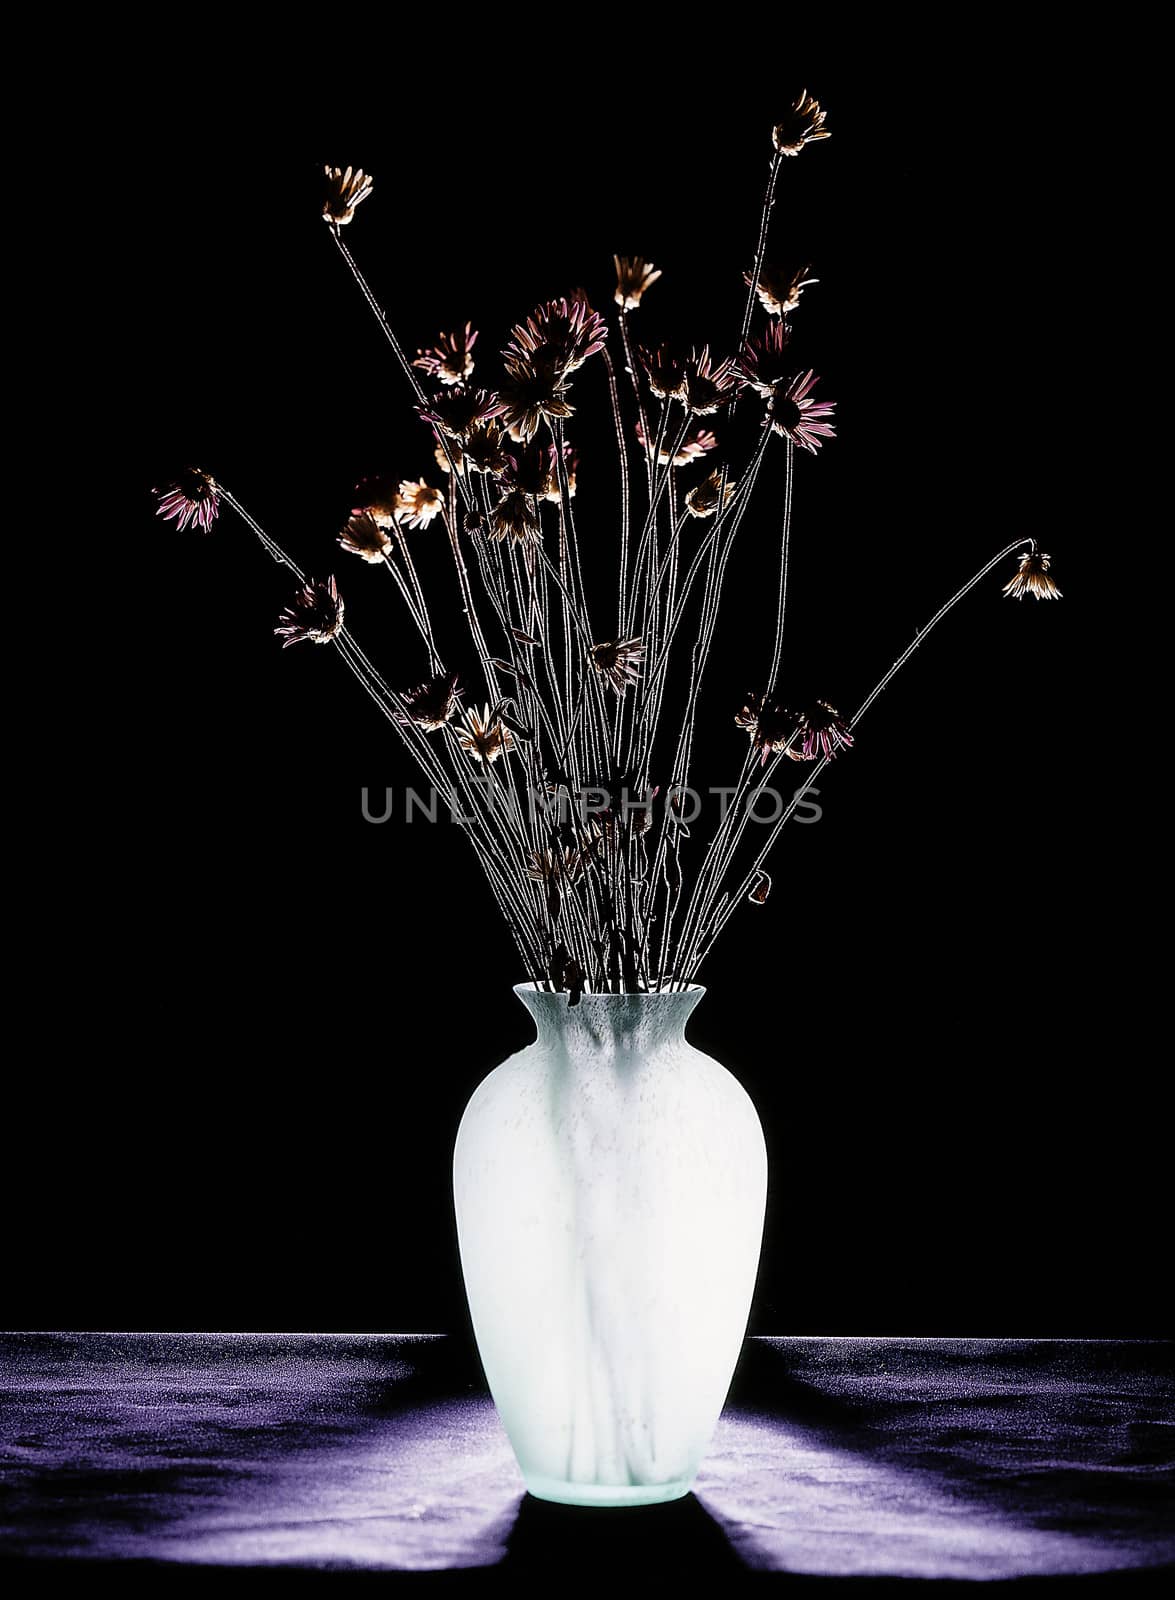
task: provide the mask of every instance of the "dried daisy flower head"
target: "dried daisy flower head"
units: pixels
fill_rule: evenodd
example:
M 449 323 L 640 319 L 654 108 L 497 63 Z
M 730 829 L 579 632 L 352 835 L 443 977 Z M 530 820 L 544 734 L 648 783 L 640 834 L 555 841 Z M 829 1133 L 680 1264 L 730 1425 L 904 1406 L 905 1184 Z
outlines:
M 654 349 L 638 347 L 637 355 L 653 395 L 660 399 L 681 398 L 685 382 L 685 363 L 663 342 Z
M 158 501 L 156 514 L 167 520 L 175 521 L 179 530 L 184 530 L 191 524 L 208 533 L 219 511 L 219 491 L 213 477 L 197 469 L 186 469 L 174 482 L 155 492 Z
M 779 702 L 763 694 L 751 694 L 734 718 L 735 724 L 746 731 L 753 747 L 760 754 L 760 766 L 764 765 L 775 750 L 784 753 L 792 760 L 806 760 L 800 747 L 801 719 Z
M 471 353 L 478 336 L 468 321 L 463 328 L 453 333 L 440 333 L 436 346 L 428 350 L 419 350 L 412 364 L 438 380 L 442 385 L 449 386 L 465 382 L 474 372 L 474 361 Z
M 716 447 L 718 441 L 716 436 L 712 431 L 705 429 L 698 429 L 683 439 L 675 452 L 663 444 L 657 455 L 658 464 L 662 466 L 671 464 L 677 467 L 688 465 Z M 636 438 L 648 450 L 642 425 L 638 420 L 635 426 Z
M 507 487 L 489 514 L 489 538 L 495 542 L 509 541 L 515 544 L 523 545 L 538 542 L 541 532 L 541 522 L 534 497 L 521 489 Z
M 802 752 L 806 759 L 815 759 L 821 756 L 830 760 L 838 753 L 851 747 L 853 739 L 848 722 L 826 701 L 817 701 L 814 707 L 802 714 L 799 720 Z
M 326 189 L 323 208 L 323 215 L 329 226 L 336 232 L 342 226 L 350 223 L 359 204 L 371 194 L 373 186 L 371 177 L 363 172 L 362 168 L 324 166 Z
M 354 513 L 338 536 L 338 544 L 349 552 L 357 555 L 366 562 L 373 564 L 381 563 L 392 551 L 392 542 L 388 534 L 369 511 Z
M 512 337 L 502 354 L 508 370 L 512 371 L 521 366 L 533 372 L 563 378 L 579 369 L 590 356 L 602 350 L 606 343 L 607 327 L 603 318 L 591 307 L 581 290 L 574 295 L 545 303 L 537 308 L 524 322 L 513 327 Z
M 1049 573 L 1051 558 L 1046 552 L 1030 551 L 1019 556 L 1019 569 L 1003 590 L 1004 595 L 1022 600 L 1026 594 L 1031 594 L 1036 600 L 1062 598 L 1062 593 Z
M 399 486 L 397 509 L 398 519 L 409 529 L 424 528 L 442 511 L 444 502 L 441 492 L 421 480 L 402 480 Z
M 818 380 L 814 372 L 810 370 L 795 378 L 784 392 L 775 394 L 768 411 L 771 426 L 775 432 L 811 454 L 816 454 L 823 438 L 835 438 L 835 430 L 829 420 L 835 408 L 835 402 L 814 401 L 809 398 L 810 392 Z
M 639 307 L 643 293 L 662 275 L 661 271 L 642 258 L 615 255 L 614 260 L 617 277 L 617 287 L 614 295 L 615 303 L 625 310 L 632 310 Z
M 791 338 L 791 330 L 786 322 L 781 319 L 768 324 L 762 335 L 752 338 L 744 347 L 737 361 L 737 373 L 740 381 L 762 397 L 768 399 L 774 396 L 778 388 L 790 382 L 794 372 L 794 364 L 787 349 Z
M 390 473 L 380 473 L 360 480 L 352 494 L 352 513 L 356 516 L 366 513 L 382 528 L 391 531 L 397 522 L 400 478 Z
M 715 469 L 700 483 L 688 491 L 684 498 L 685 508 L 689 515 L 698 518 L 706 518 L 714 514 L 719 505 L 720 497 L 723 505 L 727 504 L 735 494 L 737 486 L 733 479 L 729 478 L 723 490 L 721 470 Z
M 641 661 L 646 651 L 640 637 L 608 641 L 594 645 L 591 651 L 591 659 L 596 671 L 610 684 L 617 694 L 623 694 L 626 688 L 639 682 Z
M 681 398 L 688 411 L 696 415 L 712 415 L 732 397 L 736 380 L 733 358 L 727 358 L 716 365 L 712 363 L 708 345 L 699 352 L 694 349 L 684 364 Z
M 423 420 L 431 424 L 448 438 L 463 442 L 472 430 L 484 422 L 498 415 L 502 408 L 497 397 L 483 390 L 455 386 L 441 392 L 427 405 L 418 409 Z
M 507 754 L 514 748 L 513 736 L 486 704 L 480 713 L 474 709 L 467 710 L 463 724 L 458 732 L 459 745 L 470 757 L 483 766 L 489 766 L 502 755 Z
M 428 732 L 438 731 L 451 720 L 457 709 L 458 673 L 444 672 L 401 695 L 405 710 L 396 712 L 397 720 L 403 723 L 411 722 Z
M 811 270 L 809 265 L 802 266 L 791 274 L 764 262 L 755 287 L 758 298 L 765 311 L 771 316 L 782 317 L 787 315 L 798 307 L 802 290 L 820 281 L 807 275 Z M 748 271 L 743 274 L 744 281 L 749 288 L 754 281 L 753 273 Z
M 283 638 L 283 649 L 302 641 L 324 644 L 336 638 L 343 626 L 344 606 L 333 575 L 325 580 L 309 579 L 297 593 L 289 606 L 284 610 L 274 631 L 276 635 Z
M 798 156 L 806 144 L 830 137 L 830 131 L 824 127 L 826 114 L 815 99 L 804 88 L 792 107 L 788 109 L 773 130 L 773 142 L 776 149 L 781 155 L 791 157 Z

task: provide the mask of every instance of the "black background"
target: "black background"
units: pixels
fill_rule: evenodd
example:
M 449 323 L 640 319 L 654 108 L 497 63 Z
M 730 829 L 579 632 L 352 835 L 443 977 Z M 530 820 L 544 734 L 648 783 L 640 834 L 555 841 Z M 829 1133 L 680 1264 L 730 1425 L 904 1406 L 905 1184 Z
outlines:
M 612 251 L 642 252 L 665 270 L 636 319 L 639 331 L 732 347 L 769 159 L 772 115 L 805 84 L 827 105 L 833 137 L 784 167 L 769 256 L 816 264 L 797 322 L 797 353 L 837 403 L 838 440 L 798 465 L 787 678 L 795 697 L 853 707 L 946 594 L 1010 538 L 1033 533 L 1054 556 L 1061 605 L 1006 602 L 995 576 L 960 607 L 862 723 L 856 750 L 821 776 L 822 820 L 784 835 L 768 906 L 744 909 L 707 965 L 691 1038 L 738 1074 L 760 1109 L 772 1160 L 767 1236 L 751 1332 L 1159 1333 L 1160 1129 L 1152 1054 L 1132 1035 L 1133 955 L 1113 886 L 1144 870 L 1138 802 L 1105 779 L 1113 742 L 1090 712 L 1090 610 L 1122 607 L 1088 559 L 1106 492 L 1089 438 L 1083 298 L 1103 196 L 1089 151 L 1073 160 L 1073 132 L 1098 90 L 1092 71 L 1005 54 L 958 29 L 927 72 L 896 36 L 810 53 L 729 25 L 715 50 L 666 30 L 635 41 L 589 19 L 553 40 L 518 26 L 448 51 L 441 23 L 411 44 L 326 31 L 317 70 L 244 67 L 224 39 L 157 40 L 152 71 L 106 74 L 99 117 L 72 149 L 75 212 L 50 222 L 43 271 L 59 312 L 37 397 L 80 443 L 36 467 L 48 496 L 54 473 L 84 514 L 89 536 L 67 564 L 77 605 L 42 672 L 59 693 L 35 745 L 35 833 L 15 845 L 36 866 L 21 939 L 34 1025 L 10 1078 L 13 1192 L 21 1196 L 5 1268 L 11 1327 L 444 1329 L 466 1326 L 448 1183 L 452 1142 L 464 1102 L 489 1068 L 528 1039 L 513 952 L 455 830 L 362 822 L 359 791 L 412 782 L 408 763 L 331 651 L 278 649 L 271 630 L 289 586 L 228 512 L 208 539 L 156 522 L 149 489 L 190 461 L 216 473 L 311 572 L 337 572 L 355 630 L 395 683 L 422 676 L 389 582 L 334 547 L 356 477 L 382 467 L 439 480 L 403 381 L 318 217 L 321 162 L 362 163 L 376 180 L 347 237 L 410 351 L 471 317 L 486 378 L 513 319 L 578 285 L 610 310 Z M 746 599 L 721 634 L 705 703 L 707 778 L 723 782 L 742 754 L 729 713 L 764 669 L 774 518 L 761 510 L 734 577 Z M 580 521 L 607 544 L 613 491 L 600 370 L 579 378 Z M 778 504 L 778 462 L 759 503 Z

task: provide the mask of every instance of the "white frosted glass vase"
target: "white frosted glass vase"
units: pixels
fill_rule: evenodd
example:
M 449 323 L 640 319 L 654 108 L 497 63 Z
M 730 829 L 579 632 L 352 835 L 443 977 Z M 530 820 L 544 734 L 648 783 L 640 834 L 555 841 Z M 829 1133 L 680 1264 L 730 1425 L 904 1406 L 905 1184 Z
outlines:
M 538 1039 L 491 1072 L 474 1093 L 459 1125 L 454 1158 L 454 1190 L 459 1249 L 474 1331 L 491 1392 L 531 1494 L 564 1503 L 621 1506 L 672 1500 L 688 1492 L 721 1412 L 745 1334 L 758 1265 L 765 1212 L 767 1164 L 762 1128 L 749 1096 L 725 1068 L 684 1041 L 685 1023 L 704 990 L 638 995 L 586 995 L 572 1008 L 566 995 L 515 988 L 537 1025 Z

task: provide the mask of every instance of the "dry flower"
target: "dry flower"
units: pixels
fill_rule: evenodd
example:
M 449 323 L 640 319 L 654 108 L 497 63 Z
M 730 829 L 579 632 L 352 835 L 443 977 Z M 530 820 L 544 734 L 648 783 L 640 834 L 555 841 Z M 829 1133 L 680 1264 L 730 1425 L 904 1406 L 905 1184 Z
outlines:
M 463 328 L 451 333 L 440 333 L 436 346 L 426 350 L 419 350 L 412 364 L 437 379 L 442 385 L 449 386 L 463 383 L 471 377 L 474 370 L 474 361 L 471 353 L 478 336 L 468 321 Z
M 828 702 L 818 701 L 815 706 L 802 714 L 800 720 L 801 746 L 805 759 L 815 759 L 821 756 L 830 760 L 838 753 L 850 747 L 854 741 L 847 721 Z
M 640 637 L 605 642 L 594 645 L 591 650 L 591 659 L 596 671 L 604 678 L 618 694 L 623 694 L 626 688 L 639 681 L 641 663 L 645 650 Z
M 397 514 L 400 521 L 409 529 L 424 528 L 443 510 L 444 502 L 441 492 L 422 480 L 402 480 L 399 486 Z
M 826 115 L 817 101 L 810 96 L 805 89 L 800 94 L 794 105 L 786 110 L 781 120 L 773 129 L 773 140 L 776 150 L 783 155 L 791 157 L 798 156 L 806 144 L 831 137 L 830 132 L 824 126 Z
M 340 227 L 350 223 L 359 204 L 371 194 L 373 185 L 371 177 L 359 169 L 325 166 L 326 191 L 324 199 L 323 212 L 326 221 L 336 233 Z
M 642 258 L 615 255 L 614 260 L 617 276 L 617 286 L 614 297 L 616 303 L 624 310 L 632 310 L 639 307 L 643 293 L 662 275 L 661 271 Z
M 526 442 L 533 438 L 542 422 L 565 419 L 574 414 L 568 399 L 569 390 L 557 367 L 542 371 L 526 362 L 517 362 L 508 366 L 507 373 L 499 388 L 499 412 L 512 438 L 517 442 Z
M 706 429 L 699 429 L 684 438 L 676 453 L 671 455 L 670 450 L 664 446 L 658 453 L 658 464 L 663 466 L 671 463 L 677 467 L 688 465 L 716 447 L 718 441 L 713 432 Z M 639 421 L 635 425 L 636 438 L 645 447 L 645 439 L 643 430 Z
M 1030 551 L 1020 555 L 1018 571 L 1003 589 L 1004 595 L 1021 600 L 1028 593 L 1038 600 L 1060 598 L 1062 594 L 1055 581 L 1049 574 L 1051 557 L 1044 552 Z
M 798 307 L 800 296 L 803 289 L 820 281 L 805 275 L 811 271 L 810 265 L 805 265 L 790 273 L 764 262 L 760 271 L 756 292 L 761 305 L 769 315 L 781 317 L 787 315 Z M 748 271 L 743 274 L 745 284 L 750 288 L 754 275 Z
M 344 606 L 333 575 L 325 580 L 308 579 L 282 614 L 273 632 L 283 639 L 283 649 L 299 642 L 327 643 L 336 638 L 343 626 Z
M 499 414 L 502 408 L 497 397 L 483 390 L 456 386 L 437 394 L 430 403 L 417 409 L 423 420 L 432 424 L 449 438 L 464 441 L 475 427 Z
M 682 398 L 685 381 L 685 364 L 664 342 L 654 348 L 638 347 L 637 357 L 644 370 L 650 389 L 655 396 L 662 399 Z
M 578 292 L 569 299 L 565 297 L 539 306 L 524 323 L 515 325 L 503 355 L 508 371 L 521 366 L 561 379 L 574 372 L 593 354 L 603 349 L 606 341 L 607 327 L 602 317 L 592 309 L 582 292 Z
M 411 722 L 428 732 L 438 731 L 451 720 L 457 708 L 457 694 L 458 674 L 454 672 L 444 672 L 401 695 L 404 705 L 404 712 L 397 712 L 397 720 L 404 723 Z
M 808 398 L 811 389 L 818 380 L 814 372 L 810 370 L 796 377 L 784 393 L 777 392 L 769 408 L 770 425 L 774 431 L 810 453 L 816 454 L 822 438 L 835 438 L 835 431 L 828 419 L 834 410 L 835 402 L 817 402 Z
M 769 399 L 776 393 L 777 387 L 789 382 L 795 369 L 787 350 L 791 335 L 789 326 L 784 320 L 769 323 L 763 333 L 744 346 L 737 363 L 738 378 L 762 397 Z
M 698 518 L 708 518 L 718 509 L 720 495 L 725 506 L 736 492 L 737 484 L 729 478 L 723 492 L 721 480 L 721 470 L 715 469 L 701 482 L 688 491 L 684 498 L 685 509 L 691 515 Z
M 507 488 L 489 515 L 489 537 L 496 542 L 507 540 L 517 544 L 528 544 L 537 541 L 541 532 L 541 524 L 534 498 L 522 490 Z
M 342 548 L 357 555 L 366 562 L 377 565 L 392 551 L 392 542 L 385 530 L 369 511 L 354 513 L 338 536 L 338 542 Z
M 774 751 L 784 753 L 792 760 L 806 759 L 799 746 L 801 730 L 799 717 L 780 703 L 762 694 L 749 695 L 743 707 L 735 716 L 735 724 L 746 731 L 753 746 L 760 753 L 760 766 L 764 765 Z
M 487 705 L 479 712 L 471 708 L 466 711 L 463 725 L 457 730 L 460 747 L 481 765 L 488 766 L 514 748 L 514 737 Z
M 700 352 L 694 349 L 685 363 L 681 398 L 688 411 L 698 415 L 711 415 L 732 398 L 736 379 L 733 358 L 727 358 L 713 367 L 708 346 L 704 346 Z
M 156 514 L 167 520 L 175 521 L 179 530 L 184 530 L 190 525 L 195 525 L 205 532 L 209 532 L 219 510 L 219 490 L 212 476 L 197 469 L 190 468 L 181 473 L 174 482 L 155 492 L 158 502 Z

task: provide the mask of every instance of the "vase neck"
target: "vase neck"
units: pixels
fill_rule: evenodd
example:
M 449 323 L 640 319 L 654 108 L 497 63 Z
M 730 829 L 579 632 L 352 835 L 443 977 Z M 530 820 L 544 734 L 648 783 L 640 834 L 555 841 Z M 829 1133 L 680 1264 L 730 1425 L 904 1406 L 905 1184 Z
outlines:
M 705 990 L 700 985 L 681 992 L 630 994 L 584 994 L 576 1006 L 570 1006 L 567 994 L 539 991 L 527 985 L 517 985 L 514 990 L 536 1023 L 539 1044 L 560 1049 L 572 1057 L 628 1056 L 648 1057 L 660 1050 L 682 1044 L 686 1022 Z

